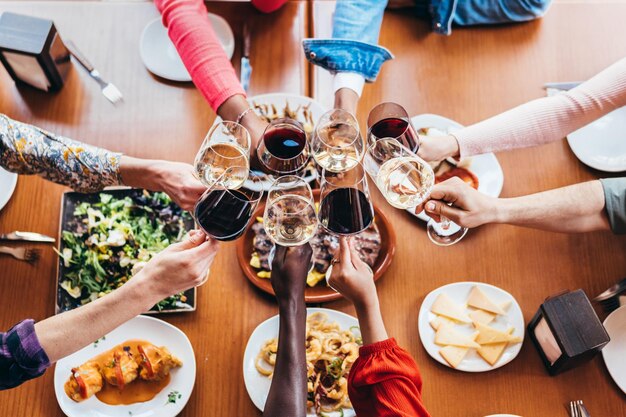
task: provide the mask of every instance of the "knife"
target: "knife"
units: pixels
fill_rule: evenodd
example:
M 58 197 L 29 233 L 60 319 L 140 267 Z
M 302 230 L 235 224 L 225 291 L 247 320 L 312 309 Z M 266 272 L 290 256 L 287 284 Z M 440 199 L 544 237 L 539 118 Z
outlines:
M 249 88 L 250 80 L 252 69 L 249 59 L 250 47 L 250 33 L 248 23 L 246 22 L 243 29 L 243 49 L 241 61 L 240 76 L 240 80 L 245 92 L 247 93 Z
M 545 83 L 543 87 L 545 89 L 551 88 L 554 89 L 565 91 L 567 91 L 571 89 L 576 87 L 582 83 L 581 81 L 576 81 L 578 82 L 553 82 Z
M 16 231 L 6 234 L 0 234 L 0 240 L 17 241 L 43 242 L 48 243 L 54 243 L 55 239 L 51 237 L 42 234 L 31 232 L 25 232 Z

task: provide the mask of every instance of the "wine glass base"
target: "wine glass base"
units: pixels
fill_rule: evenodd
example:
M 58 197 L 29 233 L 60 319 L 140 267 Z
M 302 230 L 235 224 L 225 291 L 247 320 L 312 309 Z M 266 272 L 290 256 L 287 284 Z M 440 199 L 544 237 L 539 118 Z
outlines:
M 443 228 L 440 223 L 438 223 L 431 219 L 427 225 L 427 234 L 430 240 L 435 244 L 439 246 L 449 246 L 454 244 L 461 240 L 467 233 L 468 229 L 460 226 L 454 223 L 450 222 L 447 228 Z

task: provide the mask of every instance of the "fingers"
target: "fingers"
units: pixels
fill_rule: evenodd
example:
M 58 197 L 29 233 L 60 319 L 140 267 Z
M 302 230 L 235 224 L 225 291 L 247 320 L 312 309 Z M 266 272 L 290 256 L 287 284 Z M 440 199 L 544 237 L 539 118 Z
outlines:
M 338 255 L 339 263 L 340 263 L 344 265 L 348 265 L 352 263 L 351 258 L 351 250 L 349 241 L 347 237 L 341 237 L 339 241 L 340 247 L 340 251 Z
M 458 223 L 462 210 L 454 207 L 449 206 L 445 203 L 438 201 L 431 200 L 426 204 L 425 209 L 427 214 L 436 221 L 439 222 L 441 221 L 441 216 L 444 216 L 456 223 Z

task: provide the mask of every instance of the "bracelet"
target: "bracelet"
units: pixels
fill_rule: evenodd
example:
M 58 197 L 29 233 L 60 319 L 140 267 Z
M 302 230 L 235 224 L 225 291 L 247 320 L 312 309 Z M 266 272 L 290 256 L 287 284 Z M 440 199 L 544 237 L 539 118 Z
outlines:
M 248 108 L 238 115 L 237 120 L 236 118 L 236 123 L 241 124 L 241 122 L 243 119 L 248 113 L 249 112 L 255 110 L 251 107 L 248 107 Z

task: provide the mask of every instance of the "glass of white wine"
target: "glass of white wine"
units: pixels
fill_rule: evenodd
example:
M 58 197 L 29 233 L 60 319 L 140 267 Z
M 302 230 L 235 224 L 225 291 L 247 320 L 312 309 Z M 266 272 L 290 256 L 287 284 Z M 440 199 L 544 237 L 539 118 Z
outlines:
M 412 152 L 395 139 L 391 138 L 384 138 L 376 141 L 369 147 L 364 158 L 364 167 L 389 204 L 400 209 L 412 209 L 423 203 L 430 195 L 435 183 L 435 174 L 430 165 Z M 451 222 L 442 215 L 440 223 L 430 218 L 427 225 L 428 236 L 433 243 L 442 246 L 446 246 L 456 243 L 464 237 L 468 229 Z
M 274 243 L 284 246 L 298 246 L 306 243 L 315 235 L 318 225 L 313 195 L 309 184 L 299 176 L 287 175 L 278 178 L 272 185 L 268 194 L 264 215 L 264 227 L 268 235 Z
M 196 156 L 194 164 L 199 180 L 208 187 L 212 187 L 218 179 L 222 186 L 229 189 L 237 189 L 247 180 L 249 172 L 249 154 L 251 143 L 251 137 L 246 128 L 236 122 L 222 121 L 214 125 L 207 134 Z
M 364 147 L 364 143 L 360 133 L 358 123 L 354 116 L 348 112 L 340 109 L 335 109 L 327 112 L 322 116 L 317 124 L 312 140 L 311 145 L 313 156 L 317 164 L 327 171 L 334 172 L 342 172 L 347 171 L 355 167 L 360 161 L 363 155 Z

